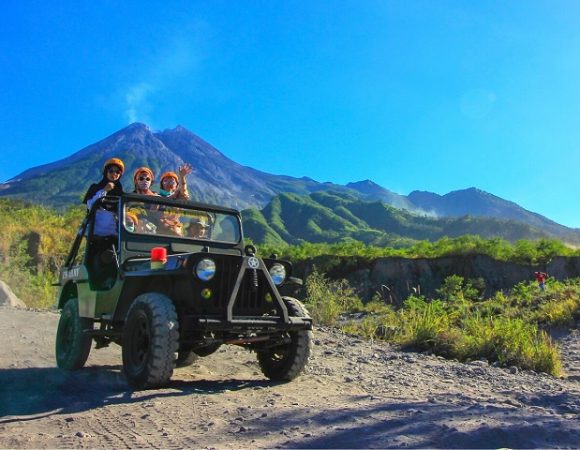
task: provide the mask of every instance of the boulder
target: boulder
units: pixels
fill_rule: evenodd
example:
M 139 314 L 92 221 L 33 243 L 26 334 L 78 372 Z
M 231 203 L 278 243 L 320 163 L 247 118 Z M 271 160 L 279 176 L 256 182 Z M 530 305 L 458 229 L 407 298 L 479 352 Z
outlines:
M 25 308 L 26 307 L 25 303 L 16 296 L 8 285 L 4 282 L 0 280 L 0 306 L 19 307 Z

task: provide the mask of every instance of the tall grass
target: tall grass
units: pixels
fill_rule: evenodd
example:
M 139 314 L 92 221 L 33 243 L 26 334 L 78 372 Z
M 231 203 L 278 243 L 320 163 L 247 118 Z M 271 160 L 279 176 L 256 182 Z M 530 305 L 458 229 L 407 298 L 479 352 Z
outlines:
M 354 290 L 351 288 L 346 280 L 335 281 L 327 279 L 315 269 L 307 279 L 305 285 L 307 299 L 306 303 L 314 321 L 320 324 L 331 325 L 335 325 L 341 313 L 347 311 L 359 311 L 363 309 L 363 304 L 359 297 L 355 295 Z
M 379 305 L 376 300 L 363 308 L 369 314 L 361 320 L 350 322 L 342 326 L 345 331 L 374 339 L 384 339 L 410 349 L 432 352 L 439 355 L 464 361 L 482 358 L 502 366 L 512 366 L 557 375 L 561 374 L 561 363 L 557 347 L 542 328 L 558 325 L 571 325 L 580 318 L 580 278 L 559 282 L 551 280 L 545 292 L 540 292 L 536 283 L 520 283 L 509 293 L 497 293 L 489 299 L 481 299 L 470 283 L 466 283 L 459 277 L 454 276 L 446 281 L 439 292 L 441 298 L 429 300 L 421 296 L 410 296 L 399 310 L 395 310 L 389 305 Z
M 462 320 L 462 333 L 458 340 L 456 356 L 462 360 L 484 358 L 491 362 L 496 362 L 503 366 L 513 366 L 558 375 L 562 370 L 557 348 L 545 331 L 539 330 L 536 324 L 528 323 L 521 319 L 516 319 L 500 317 L 496 318 L 484 318 L 473 316 Z

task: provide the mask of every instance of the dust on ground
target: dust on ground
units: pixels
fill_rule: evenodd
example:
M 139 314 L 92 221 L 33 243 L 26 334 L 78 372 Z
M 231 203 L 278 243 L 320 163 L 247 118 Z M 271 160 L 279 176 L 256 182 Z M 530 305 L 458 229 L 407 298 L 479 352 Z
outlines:
M 268 381 L 261 374 L 254 354 L 238 347 L 227 346 L 189 367 L 176 369 L 170 383 L 163 389 L 136 391 L 128 387 L 122 373 L 120 347 L 92 350 L 85 369 L 67 374 L 56 368 L 54 360 L 54 339 L 58 317 L 56 313 L 0 307 L 0 448 L 379 448 L 552 448 L 557 447 L 578 448 L 580 444 L 580 336 L 577 328 L 559 338 L 566 374 L 561 378 L 510 368 L 493 367 L 483 360 L 465 364 L 430 355 L 402 352 L 387 344 L 364 341 L 326 327 L 314 330 L 314 351 L 306 372 L 293 382 L 281 384 Z

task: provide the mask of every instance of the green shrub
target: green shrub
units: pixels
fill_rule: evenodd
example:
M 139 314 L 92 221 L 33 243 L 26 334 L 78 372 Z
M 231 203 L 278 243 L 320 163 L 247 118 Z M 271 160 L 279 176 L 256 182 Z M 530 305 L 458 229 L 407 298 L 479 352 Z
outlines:
M 315 269 L 306 279 L 305 283 L 306 295 L 305 301 L 315 323 L 323 325 L 335 325 L 341 313 L 362 311 L 364 307 L 361 300 L 355 293 L 346 280 L 333 281 L 326 278 Z
M 436 349 L 439 343 L 439 336 L 449 329 L 450 323 L 449 316 L 436 304 L 430 303 L 423 307 L 417 308 L 413 307 L 406 309 L 400 311 L 399 322 L 401 329 L 397 340 L 406 347 L 411 347 L 420 350 L 432 350 Z
M 363 305 L 363 311 L 369 313 L 373 314 L 386 315 L 394 313 L 393 305 L 385 303 L 383 299 L 379 296 L 376 296 L 369 302 Z
M 51 284 L 57 280 L 57 271 L 64 260 L 80 223 L 85 213 L 85 207 L 81 206 L 70 209 L 63 214 L 41 206 L 31 205 L 15 200 L 2 198 L 0 202 L 0 228 L 2 232 L 0 239 L 0 279 L 8 284 L 14 292 L 30 308 L 52 308 L 55 302 L 56 290 Z M 31 237 L 34 237 L 35 245 L 31 245 Z
M 500 318 L 492 322 L 493 332 L 490 344 L 493 349 L 492 361 L 494 360 L 505 366 L 514 365 L 523 369 L 527 369 L 559 375 L 561 368 L 556 348 L 545 332 L 538 332 L 537 325 L 526 323 L 519 319 L 508 319 Z
M 470 302 L 477 301 L 479 294 L 478 289 L 474 288 L 471 282 L 465 281 L 463 277 L 456 275 L 452 275 L 445 278 L 443 285 L 437 290 L 441 300 L 445 302 L 450 307 L 461 307 L 466 305 Z
M 576 319 L 580 317 L 580 286 L 572 284 L 567 285 L 555 281 L 551 281 L 548 286 L 537 309 L 532 316 L 533 321 L 550 326 L 573 325 Z
M 535 300 L 538 296 L 539 293 L 537 285 L 535 283 L 527 282 L 520 282 L 512 288 L 511 292 L 512 304 L 515 305 L 525 307 L 529 307 L 534 304 Z
M 498 260 L 515 262 L 523 264 L 546 264 L 555 256 L 580 256 L 580 249 L 574 249 L 566 246 L 560 241 L 548 239 L 534 240 L 521 240 L 511 245 L 507 240 L 500 238 L 485 239 L 475 235 L 464 235 L 453 238 L 445 237 L 433 242 L 425 240 L 419 241 L 406 238 L 393 239 L 380 245 L 368 245 L 351 238 L 345 239 L 335 243 L 318 243 L 302 242 L 297 245 L 281 245 L 259 244 L 260 253 L 268 255 L 272 253 L 276 253 L 295 261 L 309 259 L 323 255 L 331 255 L 345 257 L 355 256 L 367 258 L 392 257 L 423 258 L 471 254 L 484 254 Z M 480 288 L 474 281 L 473 287 Z
M 369 338 L 378 338 L 400 343 L 403 347 L 430 351 L 436 354 L 464 361 L 483 358 L 491 362 L 496 362 L 502 366 L 512 366 L 557 375 L 561 373 L 561 364 L 557 348 L 545 332 L 538 330 L 538 323 L 550 324 L 573 323 L 569 320 L 580 317 L 580 279 L 558 282 L 553 279 L 545 293 L 540 293 L 535 283 L 529 282 L 518 284 L 509 295 L 497 291 L 491 299 L 471 301 L 461 296 L 463 286 L 460 277 L 451 279 L 442 291 L 446 300 L 429 300 L 424 297 L 412 295 L 406 299 L 399 310 L 387 309 L 385 313 L 347 324 L 345 330 Z
M 510 306 L 509 300 L 502 291 L 497 291 L 493 296 L 493 297 L 478 303 L 473 307 L 473 313 L 486 318 L 490 318 L 498 316 L 505 315 Z
M 366 339 L 374 339 L 384 333 L 379 332 L 384 326 L 383 322 L 385 318 L 375 315 L 369 315 L 358 321 L 349 321 L 341 327 L 344 332 L 360 336 Z
M 11 249 L 9 257 L 0 261 L 0 279 L 9 285 L 16 296 L 24 302 L 28 308 L 47 309 L 54 307 L 56 295 L 56 287 L 51 285 L 58 280 L 56 274 L 50 271 L 36 271 L 30 266 L 31 258 L 25 252 L 22 243 Z

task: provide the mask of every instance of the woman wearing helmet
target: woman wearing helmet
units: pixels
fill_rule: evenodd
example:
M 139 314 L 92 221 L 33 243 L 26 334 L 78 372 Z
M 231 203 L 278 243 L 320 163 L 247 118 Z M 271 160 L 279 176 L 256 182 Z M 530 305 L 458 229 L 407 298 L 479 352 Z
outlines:
M 179 176 L 174 172 L 165 172 L 160 179 L 160 195 L 174 199 L 189 200 L 190 196 L 188 190 L 185 177 L 192 172 L 192 166 L 187 163 L 179 167 Z
M 111 288 L 116 279 L 116 266 L 112 264 L 117 244 L 117 225 L 116 208 L 114 204 L 102 202 L 95 211 L 94 223 L 88 249 L 91 255 L 87 257 L 94 270 L 90 270 L 93 274 L 91 283 L 98 288 Z M 120 180 L 125 168 L 122 160 L 118 158 L 111 158 L 105 162 L 103 169 L 103 177 L 100 182 L 90 186 L 83 200 L 87 205 L 90 212 L 96 202 L 106 197 L 119 197 L 124 193 Z
M 158 196 L 159 194 L 151 190 L 150 188 L 154 180 L 154 176 L 153 171 L 149 168 L 144 166 L 139 168 L 135 170 L 133 179 L 134 183 L 134 193 L 145 195 L 151 195 Z
M 120 180 L 125 168 L 122 160 L 118 158 L 111 158 L 104 163 L 103 170 L 103 178 L 97 183 L 90 186 L 82 202 L 86 204 L 90 211 L 95 202 L 107 196 L 120 196 L 124 193 Z M 115 216 L 113 212 L 113 207 L 109 205 L 102 205 L 96 212 L 93 235 L 105 237 L 117 235 L 117 226 Z

